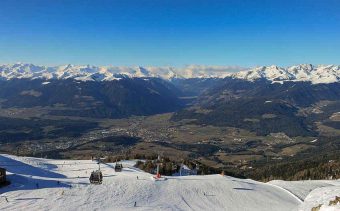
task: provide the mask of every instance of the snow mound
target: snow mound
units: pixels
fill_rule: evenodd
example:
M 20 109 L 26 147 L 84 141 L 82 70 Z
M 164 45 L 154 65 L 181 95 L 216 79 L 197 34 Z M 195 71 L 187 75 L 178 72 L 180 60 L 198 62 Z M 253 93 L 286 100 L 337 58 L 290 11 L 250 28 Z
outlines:
M 301 211 L 308 211 L 312 210 L 313 207 L 320 207 L 320 211 L 339 211 L 340 209 L 340 203 L 334 204 L 330 204 L 330 200 L 331 201 L 335 200 L 336 196 L 340 197 L 340 186 L 328 186 L 330 187 L 326 187 L 318 188 L 312 191 L 306 198 L 303 204 L 300 205 L 298 210 Z
M 165 177 L 167 179 L 155 183 L 151 175 L 133 167 L 135 161 L 123 161 L 123 172 L 114 172 L 114 163 L 101 164 L 101 169 L 103 173 L 103 184 L 99 185 L 89 184 L 89 173 L 98 168 L 97 162 L 89 160 L 53 160 L 5 155 L 0 155 L 0 162 L 9 172 L 8 178 L 12 184 L 0 189 L 0 210 L 121 210 L 249 210 L 259 210 L 263 211 L 270 210 L 295 210 L 302 203 L 296 197 L 284 189 L 268 184 L 246 179 L 239 179 L 231 177 L 218 175 L 194 176 L 177 177 L 173 176 Z

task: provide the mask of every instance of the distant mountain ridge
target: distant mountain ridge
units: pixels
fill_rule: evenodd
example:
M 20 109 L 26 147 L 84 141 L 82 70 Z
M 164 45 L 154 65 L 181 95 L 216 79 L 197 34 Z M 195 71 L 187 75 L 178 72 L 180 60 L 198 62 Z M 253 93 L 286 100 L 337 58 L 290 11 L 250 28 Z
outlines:
M 133 67 L 111 66 L 103 66 L 101 67 L 89 65 L 74 65 L 46 66 L 42 66 L 31 64 L 17 63 L 15 64 L 0 65 L 0 79 L 5 80 L 9 80 L 17 78 L 20 79 L 24 78 L 29 79 L 43 79 L 47 80 L 54 79 L 73 79 L 79 81 L 106 81 L 119 80 L 123 78 L 161 78 L 167 80 L 177 79 L 206 78 L 224 78 L 228 77 L 245 80 L 252 81 L 264 79 L 276 83 L 282 83 L 285 81 L 301 81 L 310 82 L 314 84 L 325 83 L 334 83 L 340 81 L 340 65 L 320 65 L 316 66 L 309 64 L 302 64 L 285 68 L 273 65 L 271 66 L 263 66 L 247 69 L 235 66 L 210 66 L 190 65 L 183 68 L 167 67 Z
M 0 107 L 5 108 L 11 108 L 15 107 L 22 108 L 28 108 L 38 106 L 47 106 L 52 107 L 58 105 L 63 105 L 64 109 L 51 111 L 54 115 L 79 116 L 102 118 L 120 118 L 135 115 L 149 115 L 174 111 L 182 107 L 181 101 L 178 97 L 178 89 L 169 82 L 158 78 L 151 78 L 147 79 L 137 78 L 122 78 L 121 80 L 103 81 L 76 81 L 72 79 L 59 80 L 53 79 L 46 82 L 40 79 L 31 80 L 27 79 L 0 80 Z
M 340 65 L 322 65 L 314 66 L 310 64 L 303 64 L 301 65 L 291 66 L 287 68 L 284 68 L 273 65 L 271 66 L 265 66 L 257 67 L 247 71 L 242 71 L 232 75 L 232 77 L 245 80 L 252 81 L 259 79 L 266 79 L 273 82 L 294 81 L 308 81 L 314 84 L 325 83 L 332 83 L 340 81 Z
M 218 85 L 210 87 L 202 92 L 197 98 L 192 106 L 183 109 L 175 113 L 172 118 L 175 121 L 180 121 L 186 119 L 194 120 L 198 124 L 234 127 L 243 128 L 256 133 L 258 135 L 268 135 L 271 133 L 283 132 L 289 136 L 317 136 L 316 122 L 322 122 L 335 127 L 339 127 L 337 122 L 330 123 L 330 116 L 339 111 L 340 95 L 340 83 L 323 83 L 313 84 L 309 82 L 301 81 L 288 81 L 282 84 L 266 80 L 255 80 L 251 81 L 234 78 L 226 78 L 218 80 Z M 319 102 L 328 102 L 322 107 L 321 116 L 314 112 L 308 113 L 302 112 L 306 109 L 315 107 Z
M 74 79 L 80 81 L 106 81 L 119 80 L 123 78 L 161 78 L 167 80 L 175 78 L 222 78 L 230 76 L 230 71 L 238 71 L 244 69 L 239 67 L 225 66 L 212 66 L 190 65 L 183 68 L 165 67 L 143 67 L 139 66 L 135 67 L 113 66 L 101 66 L 101 67 L 89 65 L 71 65 L 73 64 L 47 67 L 49 66 L 40 66 L 32 64 L 16 63 L 17 64 L 0 65 L 0 79 L 10 80 L 16 78 L 20 79 L 24 78 L 31 79 L 44 79 L 48 80 L 53 79 Z
M 105 67 L 69 65 L 50 67 L 19 63 L 11 65 L 0 65 L 0 107 L 5 109 L 12 108 L 46 107 L 50 115 L 65 116 L 76 116 L 96 118 L 123 118 L 133 116 L 145 116 L 169 112 L 173 112 L 172 121 L 191 120 L 196 124 L 233 127 L 245 129 L 260 135 L 283 132 L 289 136 L 314 136 L 318 135 L 316 122 L 321 122 L 328 126 L 339 127 L 337 122 L 331 122 L 328 117 L 339 111 L 340 99 L 339 66 L 333 65 L 301 65 L 282 68 L 277 66 L 259 67 L 235 73 L 229 73 L 227 67 L 215 66 L 188 66 L 184 68 L 136 67 Z M 307 111 L 319 104 L 326 101 L 328 106 L 322 108 L 324 115 L 318 115 Z

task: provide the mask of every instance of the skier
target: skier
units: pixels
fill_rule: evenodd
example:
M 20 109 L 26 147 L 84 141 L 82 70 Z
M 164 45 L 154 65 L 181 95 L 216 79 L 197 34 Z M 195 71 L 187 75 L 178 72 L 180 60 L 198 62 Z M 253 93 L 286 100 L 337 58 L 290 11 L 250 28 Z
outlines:
M 138 175 L 137 177 L 137 181 L 139 179 Z
M 134 203 L 134 207 L 136 207 L 137 206 L 135 201 Z

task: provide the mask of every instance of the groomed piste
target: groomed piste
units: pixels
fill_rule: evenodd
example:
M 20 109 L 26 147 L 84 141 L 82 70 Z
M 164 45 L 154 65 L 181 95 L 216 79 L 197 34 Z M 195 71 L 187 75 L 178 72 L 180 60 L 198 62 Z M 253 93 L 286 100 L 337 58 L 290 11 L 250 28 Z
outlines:
M 7 169 L 11 185 L 0 188 L 0 210 L 92 210 L 236 210 L 257 210 L 262 211 L 271 210 L 297 210 L 304 207 L 300 196 L 284 188 L 287 182 L 263 183 L 248 179 L 241 179 L 219 175 L 191 176 L 176 177 L 168 176 L 164 179 L 159 181 L 153 179 L 152 175 L 133 167 L 136 161 L 122 161 L 124 169 L 120 172 L 114 172 L 115 163 L 101 164 L 101 169 L 103 173 L 103 183 L 99 185 L 89 183 L 89 176 L 92 171 L 98 169 L 97 162 L 90 160 L 54 160 L 6 155 L 2 154 L 0 158 L 0 164 Z M 337 181 L 329 182 L 331 188 L 339 188 Z M 302 190 L 309 193 L 309 190 Z

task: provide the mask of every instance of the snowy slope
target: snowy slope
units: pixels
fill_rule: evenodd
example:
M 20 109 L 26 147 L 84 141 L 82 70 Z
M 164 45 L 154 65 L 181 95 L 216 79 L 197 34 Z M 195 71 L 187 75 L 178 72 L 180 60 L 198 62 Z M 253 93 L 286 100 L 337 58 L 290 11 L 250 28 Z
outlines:
M 315 188 L 330 187 L 335 186 L 338 190 L 340 194 L 340 180 L 314 180 L 294 181 L 290 181 L 274 180 L 267 183 L 272 184 L 283 188 L 289 191 L 298 197 L 299 199 L 304 200 L 312 190 L 317 189 Z
M 123 161 L 124 168 L 122 172 L 114 172 L 113 164 L 101 165 L 104 174 L 103 185 L 89 185 L 88 177 L 91 171 L 97 168 L 97 164 L 89 160 L 52 160 L 4 155 L 0 155 L 0 163 L 6 167 L 10 173 L 9 179 L 13 182 L 10 186 L 0 189 L 0 210 L 131 210 L 232 210 L 296 210 L 301 203 L 299 199 L 284 189 L 271 185 L 251 180 L 247 180 L 218 175 L 201 176 L 169 177 L 163 181 L 155 181 L 151 179 L 151 175 L 133 167 L 134 161 Z M 133 207 L 136 201 L 137 207 Z
M 295 181 L 290 181 L 274 180 L 267 183 L 281 187 L 289 191 L 295 195 L 304 202 L 298 207 L 298 211 L 310 211 L 313 207 L 317 207 L 321 204 L 322 205 L 320 211 L 324 210 L 325 211 L 333 211 L 340 210 L 340 203 L 335 206 L 329 206 L 329 201 L 334 200 L 336 196 L 340 196 L 340 180 L 317 180 Z
M 262 66 L 247 70 L 236 66 L 213 66 L 189 65 L 182 68 L 166 67 L 123 67 L 107 66 L 99 67 L 88 65 L 64 65 L 51 67 L 41 66 L 30 64 L 16 63 L 18 64 L 0 65 L 0 79 L 10 80 L 16 78 L 24 78 L 35 79 L 39 78 L 48 80 L 51 79 L 72 79 L 84 81 L 94 81 L 117 80 L 126 77 L 157 77 L 169 80 L 175 78 L 220 78 L 231 77 L 251 81 L 259 79 L 265 79 L 273 82 L 294 81 L 308 81 L 314 84 L 323 83 L 331 83 L 340 81 L 340 65 L 323 65 L 315 66 L 308 64 L 293 66 L 286 68 L 275 66 Z M 236 70 L 241 72 L 234 73 Z

